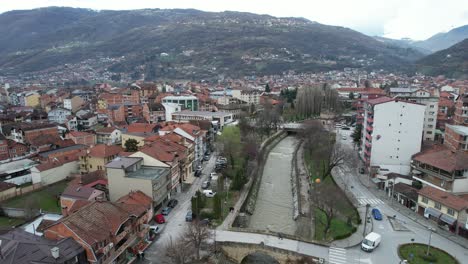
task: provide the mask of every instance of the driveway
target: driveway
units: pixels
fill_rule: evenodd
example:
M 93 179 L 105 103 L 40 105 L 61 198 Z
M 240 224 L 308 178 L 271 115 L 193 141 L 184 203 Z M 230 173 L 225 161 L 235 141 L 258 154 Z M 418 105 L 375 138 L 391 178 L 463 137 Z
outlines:
M 163 231 L 157 239 L 145 252 L 145 259 L 138 262 L 139 263 L 157 264 L 164 263 L 165 254 L 164 247 L 169 243 L 171 239 L 176 239 L 183 234 L 186 225 L 185 218 L 187 211 L 191 209 L 191 199 L 198 189 L 200 191 L 202 182 L 208 179 L 209 174 L 214 171 L 216 157 L 216 153 L 212 153 L 209 161 L 204 162 L 203 166 L 202 175 L 201 177 L 195 179 L 188 191 L 173 195 L 172 198 L 177 199 L 179 203 L 165 218 L 167 222 L 166 223 Z

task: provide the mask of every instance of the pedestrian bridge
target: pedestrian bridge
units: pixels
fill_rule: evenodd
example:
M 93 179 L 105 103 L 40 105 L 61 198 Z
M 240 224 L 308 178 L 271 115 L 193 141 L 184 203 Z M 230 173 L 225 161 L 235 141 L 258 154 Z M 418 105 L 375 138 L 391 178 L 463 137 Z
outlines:
M 284 238 L 280 238 L 274 235 L 243 232 L 237 232 L 220 230 L 216 230 L 216 241 L 223 253 L 233 261 L 240 263 L 248 256 L 252 254 L 261 253 L 271 256 L 280 263 L 291 263 L 287 261 L 303 260 L 303 263 L 323 263 L 328 257 L 328 246 L 300 241 Z
M 282 123 L 284 124 L 280 125 L 280 128 L 288 132 L 291 132 L 296 133 L 301 131 L 305 128 L 304 127 L 303 123 Z

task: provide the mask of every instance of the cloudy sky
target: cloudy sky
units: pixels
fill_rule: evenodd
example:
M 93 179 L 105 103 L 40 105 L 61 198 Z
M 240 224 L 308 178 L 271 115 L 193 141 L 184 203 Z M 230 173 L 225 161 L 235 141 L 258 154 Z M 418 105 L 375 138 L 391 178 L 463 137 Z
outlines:
M 20 9 L 29 9 L 48 6 L 64 6 L 88 8 L 101 10 L 106 9 L 118 10 L 123 9 L 158 8 L 193 8 L 208 11 L 223 11 L 228 10 L 249 12 L 279 16 L 285 16 L 304 17 L 325 24 L 349 27 L 369 35 L 376 35 L 394 38 L 402 38 L 407 37 L 417 40 L 425 39 L 437 33 L 448 31 L 452 28 L 468 24 L 468 0 L 319 0 L 236 0 L 1 0 L 0 13 L 11 10 Z

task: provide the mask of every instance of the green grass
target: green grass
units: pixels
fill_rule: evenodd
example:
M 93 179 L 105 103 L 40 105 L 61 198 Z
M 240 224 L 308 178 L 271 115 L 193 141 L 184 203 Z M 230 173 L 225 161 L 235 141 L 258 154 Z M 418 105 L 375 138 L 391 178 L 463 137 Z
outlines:
M 23 221 L 25 220 L 20 219 L 4 217 L 0 217 L 0 228 L 12 228 L 20 225 L 25 222 Z
M 239 197 L 239 192 L 237 191 L 230 191 L 228 192 L 218 192 L 220 193 L 216 194 L 221 196 L 222 204 L 222 214 L 221 218 L 216 219 L 212 219 L 216 226 L 222 223 L 227 215 L 230 213 L 229 210 L 230 207 L 234 207 Z M 204 208 L 207 208 L 213 210 L 213 198 L 207 198 L 206 203 Z M 224 197 L 226 197 L 226 203 L 223 202 L 225 201 Z
M 324 234 L 325 226 L 325 222 L 327 218 L 326 214 L 322 211 L 318 209 L 315 209 L 315 239 L 321 241 L 329 241 L 334 240 L 335 237 L 348 235 L 354 232 L 353 228 L 346 223 L 346 222 L 341 219 L 336 217 L 332 219 L 330 228 L 327 234 Z
M 427 245 L 423 244 L 416 243 L 412 244 L 404 244 L 399 247 L 399 253 L 402 258 L 408 260 L 408 263 L 413 264 L 427 264 L 431 263 L 436 264 L 458 264 L 458 261 L 450 255 L 443 251 L 437 248 L 431 247 L 430 250 L 430 255 L 435 259 L 425 259 L 427 249 Z M 413 254 L 413 258 L 410 257 L 410 254 Z
M 44 188 L 40 190 L 31 192 L 24 195 L 13 198 L 2 203 L 6 207 L 21 208 L 25 208 L 40 209 L 47 212 L 61 212 L 58 199 L 57 198 L 61 192 L 62 193 L 66 187 L 68 182 L 63 181 L 58 183 Z

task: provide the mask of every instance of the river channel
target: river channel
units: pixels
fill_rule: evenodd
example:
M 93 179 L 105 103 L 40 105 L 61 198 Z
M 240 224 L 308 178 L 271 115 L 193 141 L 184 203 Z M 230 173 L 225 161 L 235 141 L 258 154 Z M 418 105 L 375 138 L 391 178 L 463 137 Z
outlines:
M 290 136 L 285 138 L 274 147 L 270 152 L 264 167 L 262 178 L 253 215 L 250 217 L 249 228 L 260 230 L 264 230 L 294 235 L 296 230 L 296 223 L 293 219 L 293 202 L 291 180 L 291 169 L 295 146 L 298 141 L 295 137 Z

